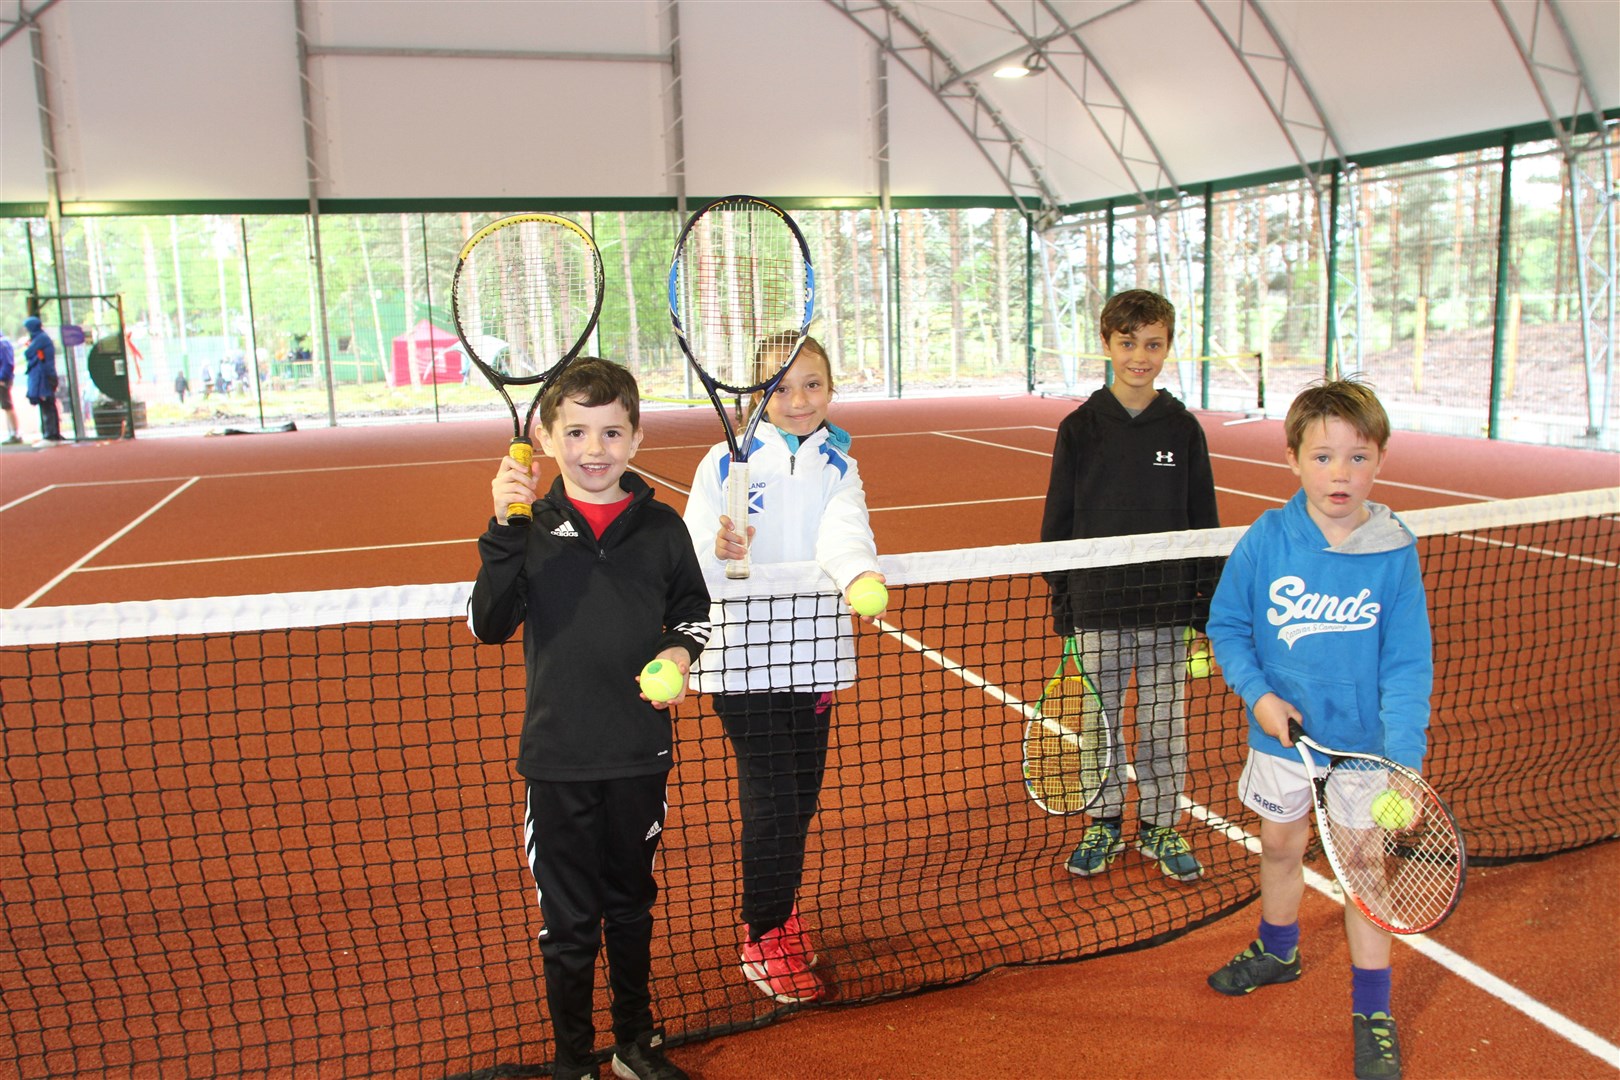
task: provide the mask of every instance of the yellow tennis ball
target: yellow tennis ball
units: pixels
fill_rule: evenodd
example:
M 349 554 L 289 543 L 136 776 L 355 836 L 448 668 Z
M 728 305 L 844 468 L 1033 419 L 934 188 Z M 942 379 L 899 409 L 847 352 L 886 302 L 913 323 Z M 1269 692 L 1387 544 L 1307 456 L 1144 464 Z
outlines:
M 852 609 L 859 615 L 866 617 L 875 616 L 886 609 L 888 601 L 888 591 L 883 583 L 874 578 L 864 577 L 852 584 L 848 591 L 848 599 Z
M 1385 790 L 1375 797 L 1371 804 L 1371 812 L 1374 820 L 1379 827 L 1389 831 L 1396 831 L 1404 828 L 1412 821 L 1415 811 L 1412 801 L 1395 790 Z
M 655 702 L 663 702 L 674 698 L 681 693 L 685 685 L 685 680 L 678 666 L 672 662 L 655 659 L 645 666 L 638 678 L 641 689 L 648 699 Z
M 1211 659 L 1207 650 L 1199 650 L 1188 659 L 1188 670 L 1191 677 L 1197 679 L 1209 678 L 1211 671 Z

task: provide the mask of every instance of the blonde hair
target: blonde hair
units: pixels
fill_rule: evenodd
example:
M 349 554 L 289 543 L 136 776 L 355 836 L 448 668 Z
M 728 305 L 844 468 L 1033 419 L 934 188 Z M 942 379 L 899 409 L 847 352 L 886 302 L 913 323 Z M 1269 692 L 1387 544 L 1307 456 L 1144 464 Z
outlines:
M 1370 385 L 1354 378 L 1334 380 L 1323 380 L 1309 385 L 1298 394 L 1291 404 L 1285 418 L 1285 431 L 1288 449 L 1296 455 L 1302 444 L 1306 429 L 1319 420 L 1340 419 L 1349 425 L 1362 437 L 1376 444 L 1380 451 L 1386 450 L 1391 432 L 1391 426 L 1387 413 Z

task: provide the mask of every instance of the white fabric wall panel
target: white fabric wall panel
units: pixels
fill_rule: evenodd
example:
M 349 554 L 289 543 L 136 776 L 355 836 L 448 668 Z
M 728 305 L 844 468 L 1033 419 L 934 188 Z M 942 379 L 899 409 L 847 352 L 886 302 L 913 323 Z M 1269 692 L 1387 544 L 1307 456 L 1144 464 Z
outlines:
M 327 199 L 672 197 L 676 192 L 665 0 L 455 0 L 305 0 L 319 197 Z M 42 15 L 64 201 L 307 199 L 308 194 L 293 0 L 57 0 Z M 1052 16 L 1064 17 L 1132 108 L 1181 186 L 1297 165 L 1265 102 L 1200 5 L 1186 0 L 1056 0 L 1051 4 L 898 0 L 900 7 L 974 82 L 1039 165 L 1059 203 L 1132 196 L 1134 184 L 1108 144 L 1137 136 L 1114 115 L 1105 139 L 1061 76 L 1104 106 L 1110 96 Z M 878 195 L 873 40 L 861 26 L 825 0 L 680 0 L 686 190 L 692 198 L 742 191 L 821 198 Z M 1421 0 L 1400 3 L 1259 0 L 1351 155 L 1546 121 L 1545 112 L 1492 3 Z M 898 197 L 1006 196 L 1000 168 L 1024 180 L 986 116 L 979 119 L 994 165 L 931 92 L 890 59 L 891 192 Z M 0 139 L 0 203 L 40 202 L 48 195 L 28 33 L 0 20 Z M 1603 108 L 1620 107 L 1620 2 L 1560 0 Z M 994 79 L 984 67 L 1047 39 L 1049 71 L 1019 82 Z M 569 54 L 572 59 L 423 56 L 423 49 Z M 1248 0 L 1208 0 L 1210 8 L 1234 24 Z M 1289 89 L 1296 118 L 1312 112 L 1298 84 Z M 1282 65 L 1260 61 L 1268 86 L 1282 86 Z M 1327 154 L 1319 138 L 1304 136 L 1306 157 Z M 1506 0 L 1527 27 L 1530 0 Z M 1137 182 L 1151 185 L 1157 170 L 1142 165 Z M 1562 111 L 1578 107 L 1566 79 Z M 925 49 L 905 54 L 928 71 Z M 1152 159 L 1145 145 L 1126 152 Z
M 872 119 L 872 52 L 865 33 L 821 2 L 750 3 L 730 2 L 688 3 L 681 4 L 683 94 L 688 194 L 698 197 L 732 194 L 849 196 L 877 194 Z
M 291 4 L 167 3 L 129 0 L 113 3 L 78 0 L 56 4 L 43 21 L 63 200 L 239 198 L 298 197 L 306 191 Z M 38 147 L 38 122 L 31 76 L 24 95 L 14 101 L 9 80 L 4 108 L 8 133 L 20 114 L 31 118 Z M 5 45 L 5 67 L 23 66 L 30 56 L 27 34 L 20 34 Z M 41 198 L 45 189 L 42 159 L 35 153 L 35 180 L 24 185 Z M 30 197 L 9 182 L 0 199 Z
M 544 198 L 642 196 L 668 193 L 662 97 L 668 69 L 659 65 L 519 60 L 326 57 L 318 62 L 322 100 L 316 112 L 320 136 L 323 198 L 502 197 Z
M 889 65 L 891 166 L 890 171 L 892 194 L 904 196 L 958 195 L 970 192 L 1005 197 L 1008 192 L 991 164 L 951 116 L 918 81 L 892 61 Z
M 43 162 L 39 116 L 34 104 L 36 97 L 33 65 L 26 35 L 18 35 L 0 49 L 0 201 L 42 202 L 48 197 Z
M 1493 5 L 1429 0 L 1409 0 L 1396 8 L 1377 3 L 1337 5 L 1329 12 L 1305 3 L 1269 6 L 1296 59 L 1327 108 L 1330 120 L 1347 153 L 1407 145 L 1513 124 L 1545 122 L 1546 116 L 1524 66 Z

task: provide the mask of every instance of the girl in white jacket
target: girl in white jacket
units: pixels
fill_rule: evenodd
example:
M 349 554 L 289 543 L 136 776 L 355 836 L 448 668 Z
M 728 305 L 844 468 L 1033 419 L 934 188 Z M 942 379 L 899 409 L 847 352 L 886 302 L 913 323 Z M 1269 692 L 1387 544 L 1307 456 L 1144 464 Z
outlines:
M 736 755 L 742 837 L 742 917 L 748 932 L 741 948 L 742 971 L 762 992 L 780 1002 L 814 1001 L 825 993 L 814 967 L 816 955 L 803 929 L 796 906 L 809 827 L 817 808 L 828 748 L 833 691 L 855 681 L 855 654 L 851 617 L 828 599 L 810 596 L 715 604 L 712 642 L 693 669 L 699 691 L 709 693 Z M 755 564 L 814 560 L 846 598 L 853 582 L 867 576 L 881 581 L 862 483 L 847 433 L 826 421 L 833 389 L 830 359 L 821 345 L 810 337 L 775 392 L 762 404 L 767 412 L 749 451 L 750 507 L 746 531 L 724 515 L 724 489 L 731 458 L 725 442 L 712 447 L 698 468 L 684 516 L 706 576 L 717 588 L 724 580 L 724 563 L 749 551 Z M 791 341 L 771 339 L 761 351 L 791 348 Z

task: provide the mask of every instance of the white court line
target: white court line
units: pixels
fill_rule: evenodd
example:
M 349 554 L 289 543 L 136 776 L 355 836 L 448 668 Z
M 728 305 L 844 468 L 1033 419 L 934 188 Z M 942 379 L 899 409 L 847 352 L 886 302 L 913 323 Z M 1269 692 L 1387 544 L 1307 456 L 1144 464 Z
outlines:
M 468 544 L 476 544 L 478 537 L 470 537 L 449 540 L 399 543 L 338 548 L 317 549 L 170 560 L 129 564 L 107 564 L 77 568 L 78 573 L 148 569 L 216 563 L 303 557 L 319 555 L 367 553 L 416 548 Z
M 1482 992 L 1503 1002 L 1572 1044 L 1611 1065 L 1620 1064 L 1620 1048 L 1590 1030 L 1535 999 L 1522 990 L 1425 935 L 1391 935 L 1398 940 Z M 881 621 L 876 624 L 887 635 L 1029 721 L 1041 716 L 1034 708 L 978 674 L 890 624 Z M 1183 795 L 1177 801 L 1196 820 L 1201 821 L 1219 835 L 1255 854 L 1260 853 L 1260 838 Z M 1333 881 L 1305 867 L 1305 881 L 1318 892 L 1343 905 Z
M 87 561 L 106 549 L 131 531 L 184 491 L 198 481 L 193 476 L 123 527 L 86 553 L 17 605 L 16 608 L 26 608 L 82 566 Z
M 49 492 L 59 485 L 51 484 L 19 497 L 0 507 L 0 512 L 7 511 L 32 499 Z

